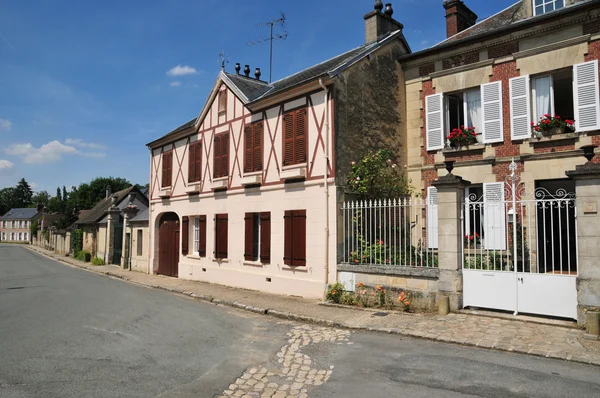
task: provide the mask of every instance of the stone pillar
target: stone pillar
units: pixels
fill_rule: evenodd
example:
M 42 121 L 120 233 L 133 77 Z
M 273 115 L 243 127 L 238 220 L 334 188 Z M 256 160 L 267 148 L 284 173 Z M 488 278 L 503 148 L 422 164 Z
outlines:
M 112 262 L 114 251 L 115 229 L 115 225 L 119 223 L 119 218 L 121 211 L 116 205 L 117 198 L 114 194 L 112 197 L 112 204 L 107 211 L 108 215 L 107 224 L 107 237 L 106 235 L 107 243 L 106 241 L 107 248 L 104 259 L 106 264 L 111 264 Z
M 127 207 L 123 208 L 124 220 L 123 239 L 122 246 L 121 267 L 125 269 L 130 269 L 130 262 L 129 262 L 131 254 L 131 237 L 132 239 L 131 230 L 131 219 L 138 213 L 139 209 L 136 205 L 132 203 L 135 196 L 130 197 L 130 201 Z M 129 241 L 127 241 L 128 232 L 129 230 Z
M 600 306 L 600 264 L 598 260 L 600 256 L 600 217 L 599 209 L 600 205 L 600 164 L 593 164 L 590 159 L 586 164 L 577 166 L 575 170 L 565 172 L 567 176 L 575 181 L 576 199 L 577 237 L 577 265 L 578 269 L 577 286 L 578 312 L 577 310 L 578 324 L 582 327 L 586 326 L 586 310 L 598 310 Z
M 439 295 L 449 297 L 450 311 L 456 311 L 462 308 L 462 241 L 461 208 L 465 190 L 471 183 L 451 173 L 452 168 L 450 164 L 448 175 L 440 177 L 431 184 L 437 189 L 438 203 L 438 240 L 439 274 L 438 289 Z

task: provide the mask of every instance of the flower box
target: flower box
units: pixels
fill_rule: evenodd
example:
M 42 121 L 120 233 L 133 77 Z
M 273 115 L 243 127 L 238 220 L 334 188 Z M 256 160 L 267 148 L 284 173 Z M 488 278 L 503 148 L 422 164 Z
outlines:
M 531 122 L 532 130 L 532 137 L 540 139 L 543 137 L 550 137 L 567 133 L 571 133 L 575 131 L 575 120 L 563 120 L 559 115 L 551 116 L 550 114 L 546 114 L 540 118 L 539 123 Z

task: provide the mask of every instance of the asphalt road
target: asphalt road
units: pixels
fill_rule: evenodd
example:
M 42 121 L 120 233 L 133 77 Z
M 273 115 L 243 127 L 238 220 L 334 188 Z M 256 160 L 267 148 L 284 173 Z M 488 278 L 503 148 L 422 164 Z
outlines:
M 326 341 L 331 329 L 304 326 L 201 302 L 159 290 L 145 288 L 58 263 L 17 246 L 0 245 L 0 397 L 217 397 L 250 374 L 244 370 L 265 368 L 270 384 L 294 383 L 281 374 L 282 359 L 288 355 L 310 359 L 310 368 L 329 370 L 331 374 L 324 384 L 303 386 L 310 397 L 600 397 L 600 368 L 560 361 L 379 334 L 348 332 L 344 341 Z M 297 341 L 309 341 L 290 354 L 290 337 L 301 332 Z

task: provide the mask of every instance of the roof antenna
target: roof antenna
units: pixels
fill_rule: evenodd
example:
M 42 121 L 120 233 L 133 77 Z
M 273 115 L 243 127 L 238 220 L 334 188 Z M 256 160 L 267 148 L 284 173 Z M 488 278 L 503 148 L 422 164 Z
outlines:
M 226 56 L 225 51 L 222 51 L 219 55 L 219 56 L 221 63 L 221 68 L 224 73 L 225 70 L 225 66 L 228 62 L 229 64 L 229 60 Z
M 288 36 L 288 32 L 284 30 L 284 32 L 280 34 L 273 34 L 273 27 L 279 25 L 284 26 L 286 19 L 285 15 L 280 11 L 281 16 L 280 18 L 266 22 L 259 23 L 256 27 L 260 27 L 267 26 L 270 28 L 270 36 L 266 38 L 259 39 L 251 42 L 248 42 L 247 45 L 253 45 L 268 41 L 270 42 L 270 51 L 269 74 L 269 83 L 271 83 L 272 79 L 273 48 L 273 41 L 280 39 L 285 40 Z

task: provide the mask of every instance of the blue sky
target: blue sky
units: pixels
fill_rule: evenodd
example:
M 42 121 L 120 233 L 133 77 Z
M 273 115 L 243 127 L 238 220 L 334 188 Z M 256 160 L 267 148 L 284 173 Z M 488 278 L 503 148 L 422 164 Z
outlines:
M 70 187 L 100 176 L 124 177 L 135 183 L 146 184 L 149 179 L 149 152 L 145 144 L 186 122 L 199 113 L 220 69 L 219 53 L 225 51 L 229 59 L 228 70 L 232 72 L 236 62 L 262 68 L 263 79 L 268 78 L 268 42 L 250 47 L 245 43 L 268 36 L 267 27 L 257 28 L 258 23 L 278 18 L 282 11 L 286 16 L 287 41 L 275 41 L 273 80 L 281 78 L 362 44 L 364 40 L 364 14 L 372 10 L 373 0 L 287 0 L 224 1 L 212 0 L 87 0 L 0 0 L 0 188 L 13 185 L 24 176 L 36 190 L 48 190 L 52 195 L 58 185 Z M 442 0 L 393 0 L 394 17 L 405 25 L 404 32 L 414 52 L 445 39 L 445 21 Z M 517 0 L 465 0 L 482 20 L 512 4 Z

